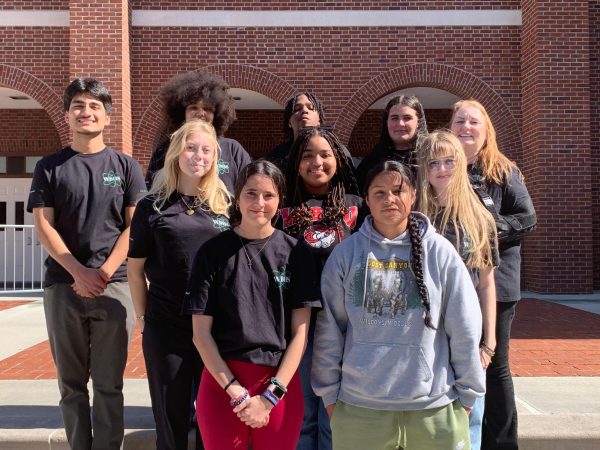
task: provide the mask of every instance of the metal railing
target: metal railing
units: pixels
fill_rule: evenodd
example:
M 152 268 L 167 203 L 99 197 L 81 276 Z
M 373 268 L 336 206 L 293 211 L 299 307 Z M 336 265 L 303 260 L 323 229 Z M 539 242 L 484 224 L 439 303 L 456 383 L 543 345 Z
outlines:
M 39 292 L 43 291 L 44 262 L 47 256 L 43 248 L 37 240 L 35 234 L 34 225 L 8 225 L 0 224 L 0 293 L 22 293 Z

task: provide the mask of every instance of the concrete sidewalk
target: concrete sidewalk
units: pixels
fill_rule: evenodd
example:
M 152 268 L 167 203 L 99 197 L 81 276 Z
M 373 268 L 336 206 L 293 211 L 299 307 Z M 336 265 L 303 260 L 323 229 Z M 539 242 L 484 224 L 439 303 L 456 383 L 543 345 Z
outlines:
M 57 383 L 51 374 L 53 366 L 47 350 L 40 347 L 47 347 L 42 302 L 37 298 L 21 298 L 0 298 L 0 338 L 4 344 L 0 348 L 0 448 L 13 450 L 68 449 L 58 406 L 59 397 Z M 519 418 L 520 448 L 524 450 L 595 450 L 600 449 L 600 376 L 560 376 L 546 377 L 534 376 L 520 377 L 514 377 Z M 522 322 L 515 321 L 514 334 L 526 337 L 514 340 L 521 357 L 530 353 L 532 358 L 540 359 L 539 350 L 528 350 L 527 344 L 531 342 L 553 348 L 573 337 L 571 344 L 583 346 L 577 353 L 583 353 L 587 359 L 594 358 L 596 363 L 600 363 L 600 353 L 596 349 L 600 339 L 600 329 L 597 325 L 600 315 L 533 301 L 528 305 L 538 313 L 533 315 L 524 302 Z M 139 340 L 132 345 L 132 354 L 125 380 L 125 415 L 126 435 L 124 445 L 125 450 L 154 448 L 155 433 L 147 385 L 144 374 L 131 370 L 131 366 L 139 363 Z M 593 299 L 557 299 L 566 304 L 571 302 L 583 311 L 596 311 L 600 304 Z M 548 322 L 549 318 L 564 326 L 565 320 L 576 321 L 586 334 L 573 333 L 566 337 L 560 326 Z M 546 327 L 562 330 L 556 337 L 547 334 Z M 526 332 L 546 338 L 528 340 Z M 558 359 L 549 362 L 556 365 L 573 363 L 566 360 L 561 363 Z M 50 367 L 36 375 L 35 370 L 39 366 Z M 532 324 L 540 322 L 542 329 L 532 330 Z M 19 299 L 26 302 L 9 303 Z M 43 379 L 31 379 L 34 375 Z

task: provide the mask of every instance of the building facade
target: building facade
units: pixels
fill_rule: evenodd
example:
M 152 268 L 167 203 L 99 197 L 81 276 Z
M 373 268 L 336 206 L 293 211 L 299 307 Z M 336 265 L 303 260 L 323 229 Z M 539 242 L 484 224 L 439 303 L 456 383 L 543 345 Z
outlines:
M 382 99 L 398 91 L 419 90 L 434 99 L 442 91 L 452 98 L 476 98 L 485 105 L 497 130 L 500 149 L 520 165 L 540 219 L 536 232 L 525 239 L 522 288 L 541 293 L 586 293 L 600 289 L 600 138 L 596 132 L 600 125 L 600 0 L 562 2 L 525 0 L 395 1 L 232 1 L 107 0 L 91 4 L 78 0 L 0 1 L 0 92 L 16 99 L 0 103 L 0 183 L 12 177 L 26 177 L 36 157 L 56 151 L 70 140 L 62 109 L 62 93 L 69 81 L 78 76 L 95 76 L 107 83 L 115 104 L 107 136 L 110 144 L 147 164 L 152 149 L 164 136 L 164 122 L 158 94 L 162 85 L 176 74 L 191 70 L 207 70 L 221 75 L 239 96 L 252 99 L 238 111 L 238 119 L 226 134 L 240 141 L 256 157 L 282 139 L 282 107 L 289 96 L 297 90 L 312 90 L 326 107 L 326 120 L 356 156 L 363 156 L 375 144 L 380 127 Z M 449 104 L 426 107 L 430 127 L 444 125 L 448 117 Z M 29 109 L 13 106 L 20 96 L 35 102 Z M 4 221 L 11 222 L 12 208 L 4 205 Z

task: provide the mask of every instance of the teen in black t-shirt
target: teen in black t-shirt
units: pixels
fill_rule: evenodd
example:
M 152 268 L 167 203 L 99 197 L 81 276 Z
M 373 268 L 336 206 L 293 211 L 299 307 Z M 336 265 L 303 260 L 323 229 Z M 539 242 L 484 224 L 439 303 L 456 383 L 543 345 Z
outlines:
M 158 449 L 174 449 L 187 448 L 189 421 L 189 407 L 193 380 L 198 378 L 202 368 L 201 361 L 192 342 L 191 317 L 182 314 L 183 298 L 193 259 L 203 243 L 229 228 L 228 216 L 229 197 L 224 183 L 219 179 L 217 164 L 218 156 L 216 132 L 210 124 L 200 121 L 193 121 L 185 124 L 174 133 L 165 160 L 165 169 L 160 172 L 154 183 L 149 196 L 142 200 L 133 217 L 129 251 L 129 277 L 132 296 L 143 335 L 142 344 L 156 425 Z
M 230 193 L 233 193 L 234 185 L 240 170 L 252 160 L 241 144 L 235 140 L 223 137 L 228 128 L 236 118 L 234 100 L 229 91 L 229 87 L 223 79 L 217 75 L 206 72 L 198 72 L 194 71 L 181 74 L 174 77 L 161 89 L 161 97 L 164 107 L 164 112 L 168 122 L 168 132 L 179 128 L 183 123 L 196 120 L 204 121 L 213 125 L 217 133 L 220 150 L 220 155 L 217 163 L 218 173 Z M 157 171 L 163 167 L 169 142 L 166 141 L 157 146 L 153 151 L 146 174 L 146 184 L 150 189 Z
M 286 174 L 288 191 L 287 206 L 282 209 L 278 226 L 292 236 L 306 243 L 317 260 L 319 279 L 323 266 L 336 245 L 358 228 L 364 217 L 363 200 L 358 195 L 358 189 L 350 161 L 343 150 L 343 145 L 331 131 L 320 127 L 302 129 L 290 152 Z M 310 382 L 315 315 L 313 314 L 309 331 L 308 344 L 299 369 L 305 402 L 305 413 L 299 442 L 301 448 L 331 448 L 331 431 L 329 425 L 329 419 L 321 399 L 314 394 Z
M 360 190 L 364 190 L 364 185 L 368 172 L 379 163 L 390 160 L 398 162 L 411 168 L 412 172 L 416 177 L 417 167 L 417 159 L 415 147 L 419 138 L 427 134 L 427 126 L 423 106 L 417 97 L 412 95 L 400 95 L 389 100 L 384 110 L 381 133 L 379 141 L 372 151 L 359 165 L 357 169 L 357 178 Z
M 193 316 L 194 341 L 206 366 L 198 394 L 197 411 L 198 422 L 206 449 L 247 448 L 250 439 L 254 450 L 276 449 L 295 450 L 303 415 L 302 391 L 296 372 L 306 344 L 310 308 L 321 306 L 314 260 L 306 247 L 272 226 L 284 192 L 283 174 L 271 163 L 260 159 L 246 166 L 236 186 L 236 207 L 232 222 L 236 227 L 208 241 L 199 252 L 195 261 L 185 307 Z

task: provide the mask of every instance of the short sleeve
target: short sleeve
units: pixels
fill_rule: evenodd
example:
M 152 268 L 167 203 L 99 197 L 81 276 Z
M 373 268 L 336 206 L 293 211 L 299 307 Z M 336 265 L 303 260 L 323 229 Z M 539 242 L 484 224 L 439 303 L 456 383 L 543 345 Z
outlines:
M 193 263 L 184 300 L 184 312 L 188 314 L 207 315 L 212 316 L 214 309 L 213 304 L 216 299 L 216 291 L 215 284 L 216 280 L 217 264 L 209 260 L 209 255 L 211 254 L 210 241 L 206 242 L 197 253 Z
M 27 211 L 31 213 L 34 208 L 45 207 L 54 207 L 54 195 L 49 182 L 48 175 L 41 161 L 38 161 L 35 168 L 28 200 Z
M 137 258 L 146 258 L 150 253 L 153 243 L 153 236 L 150 224 L 150 218 L 152 211 L 152 200 L 147 198 L 142 200 L 136 208 L 133 217 L 130 230 L 128 257 Z
M 139 162 L 133 158 L 129 158 L 128 161 L 129 166 L 128 171 L 128 177 L 126 190 L 124 193 L 124 206 L 135 206 L 139 200 L 147 194 L 147 190 L 145 181 Z
M 319 282 L 320 278 L 317 269 L 317 265 L 314 257 L 307 244 L 303 241 L 298 241 L 291 251 L 289 262 L 289 269 L 292 277 L 291 290 L 292 301 L 291 308 L 294 309 L 309 307 L 317 308 L 321 309 L 322 306 Z

